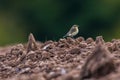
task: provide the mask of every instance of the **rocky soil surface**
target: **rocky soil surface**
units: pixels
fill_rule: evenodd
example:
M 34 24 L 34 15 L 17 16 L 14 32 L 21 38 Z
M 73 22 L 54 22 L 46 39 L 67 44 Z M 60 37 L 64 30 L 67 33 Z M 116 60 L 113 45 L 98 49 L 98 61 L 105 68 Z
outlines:
M 36 41 L 33 35 L 31 34 L 30 34 L 28 39 L 28 43 L 24 44 L 17 44 L 12 46 L 8 46 L 3 48 L 1 46 L 0 51 L 0 80 L 120 80 L 120 40 L 118 39 L 113 39 L 113 40 L 109 42 L 105 42 L 102 36 L 98 36 L 94 41 L 91 37 L 85 40 L 83 37 L 79 37 L 75 39 L 69 37 L 62 39 L 58 41 L 52 41 L 50 40 L 43 43 L 41 42 Z

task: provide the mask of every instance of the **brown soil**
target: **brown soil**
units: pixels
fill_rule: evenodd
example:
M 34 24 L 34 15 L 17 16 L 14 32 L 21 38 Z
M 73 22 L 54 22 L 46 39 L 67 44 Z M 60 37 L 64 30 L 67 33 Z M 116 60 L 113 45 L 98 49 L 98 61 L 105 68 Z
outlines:
M 2 48 L 0 48 L 0 80 L 119 80 L 120 78 L 120 67 L 119 69 L 120 63 L 120 41 L 119 39 L 115 39 L 110 42 L 105 42 L 102 37 L 103 36 L 98 36 L 95 41 L 91 38 L 86 39 L 85 41 L 83 37 L 79 37 L 75 39 L 69 37 L 65 39 L 61 39 L 57 42 L 53 41 L 46 41 L 45 43 L 39 42 L 37 42 L 32 34 L 29 35 L 28 43 L 26 44 L 19 44 Z

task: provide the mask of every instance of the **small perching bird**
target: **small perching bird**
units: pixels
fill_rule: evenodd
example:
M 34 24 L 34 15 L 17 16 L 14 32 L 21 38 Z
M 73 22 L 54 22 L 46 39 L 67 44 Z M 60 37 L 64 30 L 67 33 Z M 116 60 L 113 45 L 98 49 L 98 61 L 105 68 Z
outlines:
M 78 34 L 79 30 L 78 27 L 80 26 L 76 25 L 73 25 L 69 31 L 64 37 L 63 35 L 63 38 L 68 37 L 73 37 Z

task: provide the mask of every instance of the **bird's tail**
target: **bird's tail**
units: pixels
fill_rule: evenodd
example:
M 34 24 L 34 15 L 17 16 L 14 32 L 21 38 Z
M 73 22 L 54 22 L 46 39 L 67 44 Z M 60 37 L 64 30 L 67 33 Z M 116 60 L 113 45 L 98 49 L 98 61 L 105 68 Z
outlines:
M 64 35 L 63 38 L 66 38 L 67 36 L 68 35 Z
M 66 36 L 63 36 L 64 39 Z

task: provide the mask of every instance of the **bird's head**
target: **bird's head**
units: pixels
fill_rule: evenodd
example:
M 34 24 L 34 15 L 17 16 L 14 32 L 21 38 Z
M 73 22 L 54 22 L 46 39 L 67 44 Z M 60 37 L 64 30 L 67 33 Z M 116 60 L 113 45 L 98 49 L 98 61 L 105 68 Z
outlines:
M 74 28 L 78 28 L 80 26 L 78 25 L 73 25 Z

